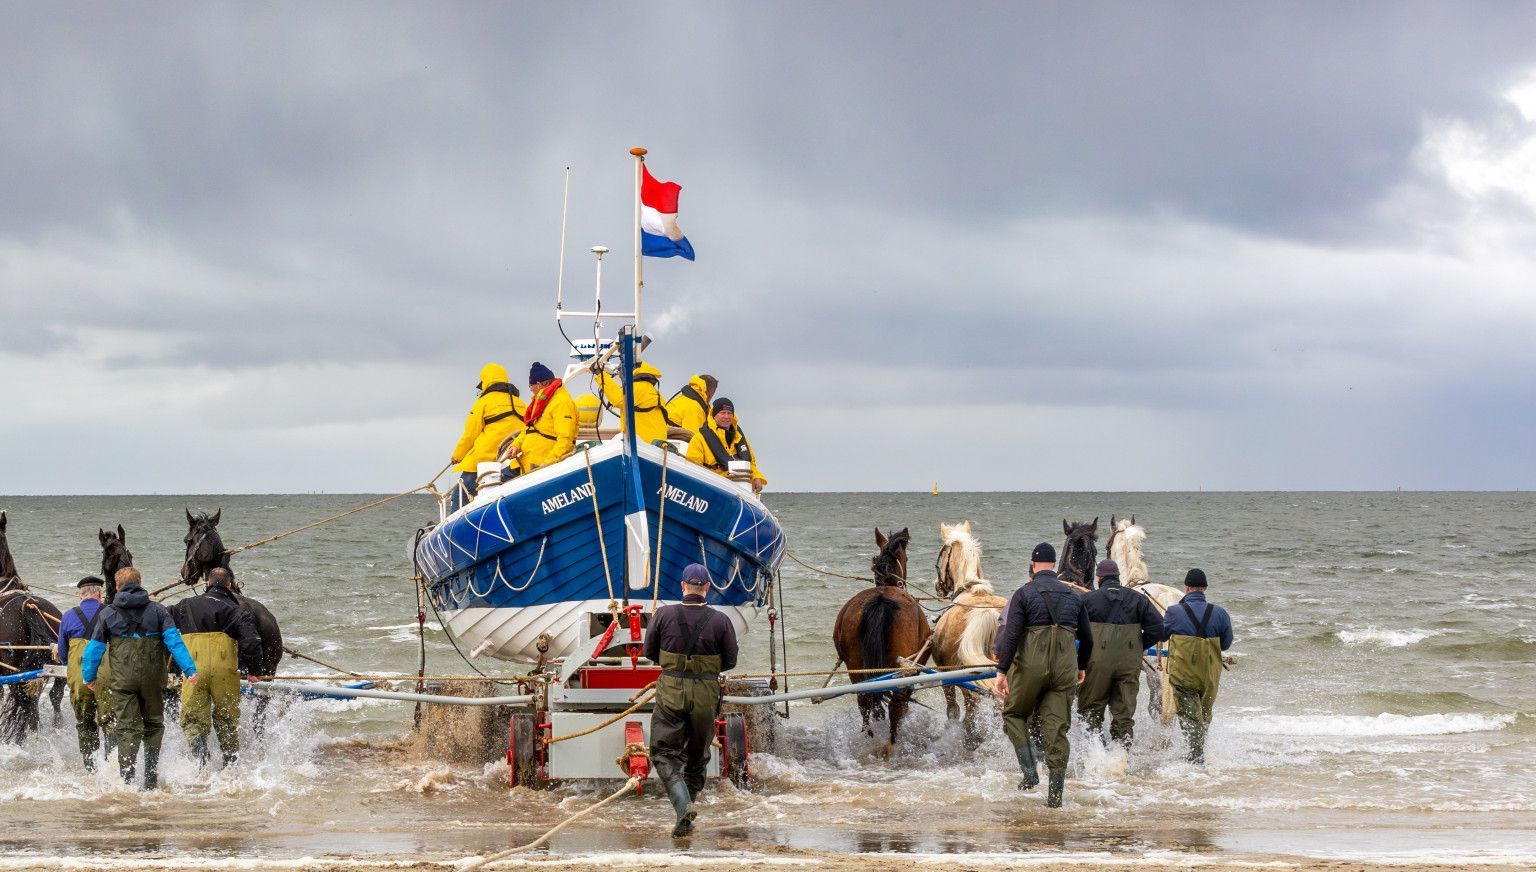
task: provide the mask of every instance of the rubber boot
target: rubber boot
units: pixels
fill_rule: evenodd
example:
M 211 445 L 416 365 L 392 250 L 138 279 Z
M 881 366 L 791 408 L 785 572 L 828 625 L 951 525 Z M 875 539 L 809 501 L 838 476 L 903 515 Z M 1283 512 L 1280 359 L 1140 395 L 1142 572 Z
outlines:
M 1053 771 L 1049 775 L 1049 780 L 1046 807 L 1051 808 L 1060 808 L 1063 803 L 1063 799 L 1065 775 L 1063 771 Z
M 233 752 L 231 753 L 224 753 L 222 756 L 223 767 L 227 768 L 235 764 L 238 760 L 239 756 L 238 752 Z
M 1039 785 L 1039 778 L 1037 770 L 1036 761 L 1031 745 L 1028 743 L 1014 748 L 1023 777 L 1019 783 L 1018 788 L 1023 791 L 1031 790 Z
M 135 781 L 137 771 L 136 758 L 123 757 L 120 753 L 119 760 L 119 768 L 120 774 L 126 784 L 132 785 Z
M 692 834 L 697 813 L 693 808 L 689 789 L 681 778 L 668 785 L 668 795 L 677 816 L 677 822 L 672 832 L 673 838 L 683 838 Z
M 158 787 L 158 752 L 153 752 L 146 750 L 145 753 L 144 776 L 144 790 L 156 790 Z
M 93 753 L 85 753 L 83 756 L 84 767 L 87 773 L 94 773 L 96 769 L 96 763 Z
M 192 739 L 189 744 L 189 749 L 193 758 L 197 761 L 200 768 L 206 768 L 209 761 L 210 755 L 207 735 L 198 737 Z

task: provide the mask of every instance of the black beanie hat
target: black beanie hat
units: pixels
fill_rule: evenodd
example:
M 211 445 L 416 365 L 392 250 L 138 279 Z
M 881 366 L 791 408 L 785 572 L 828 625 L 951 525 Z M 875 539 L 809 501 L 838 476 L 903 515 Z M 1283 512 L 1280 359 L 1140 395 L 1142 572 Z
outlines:
M 1054 548 L 1049 542 L 1042 542 L 1033 549 L 1031 560 L 1032 563 L 1040 563 L 1044 562 L 1055 563 L 1056 559 L 1056 553 Z
M 82 578 L 77 582 L 77 588 L 82 588 L 89 585 L 105 586 L 105 581 L 101 578 L 93 575 Z
M 734 403 L 728 398 L 721 398 L 715 399 L 710 410 L 712 415 L 717 414 L 723 410 L 730 410 L 733 414 L 735 410 Z
M 1193 568 L 1187 572 L 1184 584 L 1188 587 L 1204 589 L 1208 587 L 1207 579 L 1205 573 L 1200 568 Z

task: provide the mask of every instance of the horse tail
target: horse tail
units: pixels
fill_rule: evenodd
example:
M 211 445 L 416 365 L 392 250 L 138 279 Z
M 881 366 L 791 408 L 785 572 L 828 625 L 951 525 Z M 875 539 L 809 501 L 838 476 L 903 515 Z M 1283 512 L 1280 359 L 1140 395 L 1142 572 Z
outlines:
M 958 662 L 955 666 L 968 666 L 984 664 L 993 658 L 991 653 L 998 628 L 998 620 L 1002 609 L 990 608 L 969 608 L 957 647 L 956 655 Z M 996 680 L 986 679 L 976 683 L 989 692 Z
M 882 668 L 887 665 L 889 638 L 901 609 L 900 605 L 892 599 L 878 593 L 864 606 L 860 623 L 860 644 L 864 668 Z M 875 676 L 868 675 L 858 680 L 866 680 Z

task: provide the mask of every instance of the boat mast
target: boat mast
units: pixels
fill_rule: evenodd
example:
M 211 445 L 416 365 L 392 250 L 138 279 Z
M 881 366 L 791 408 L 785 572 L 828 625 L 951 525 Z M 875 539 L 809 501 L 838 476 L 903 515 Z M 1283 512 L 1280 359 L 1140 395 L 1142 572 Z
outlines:
M 641 193 L 643 184 L 644 160 L 648 150 L 642 147 L 635 147 L 629 151 L 635 158 L 634 258 L 634 272 L 635 280 L 634 299 L 634 325 L 636 335 L 641 335 L 641 300 L 643 284 L 643 263 L 641 217 L 642 206 Z

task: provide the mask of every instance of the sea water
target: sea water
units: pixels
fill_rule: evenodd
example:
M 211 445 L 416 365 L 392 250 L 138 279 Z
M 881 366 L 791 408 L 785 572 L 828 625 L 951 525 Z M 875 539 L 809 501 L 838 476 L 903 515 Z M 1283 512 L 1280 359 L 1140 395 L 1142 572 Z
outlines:
M 910 577 L 931 584 L 940 523 L 970 519 L 983 545 L 985 573 L 1005 597 L 1019 585 L 1033 544 L 1063 539 L 1060 522 L 1098 519 L 1103 543 L 1111 514 L 1136 517 L 1148 532 L 1144 553 L 1154 581 L 1177 586 L 1189 567 L 1204 568 L 1211 596 L 1234 615 L 1237 662 L 1224 676 L 1204 768 L 1185 763 L 1178 733 L 1138 710 L 1137 743 L 1127 763 L 1087 739 L 1075 725 L 1066 807 L 1045 810 L 1040 792 L 1020 794 L 1013 757 L 990 705 L 979 714 L 986 740 L 969 750 L 936 690 L 921 691 L 891 759 L 863 734 L 852 699 L 792 706 L 773 752 L 753 755 L 753 791 L 718 786 L 705 795 L 696 852 L 782 848 L 854 852 L 965 853 L 974 863 L 1020 856 L 1106 858 L 1273 855 L 1514 860 L 1536 856 L 1536 653 L 1536 498 L 1519 493 L 768 494 L 800 559 L 850 576 L 868 575 L 875 528 L 911 528 Z M 85 775 L 77 758 L 71 713 L 22 746 L 0 746 L 0 847 L 14 863 L 51 855 L 142 858 L 449 857 L 493 851 L 530 839 L 607 791 L 601 783 L 576 783 L 545 791 L 507 790 L 505 762 L 425 757 L 408 741 L 413 707 L 393 702 L 331 700 L 277 704 L 264 734 L 254 735 L 247 705 L 242 758 L 234 768 L 205 774 L 189 761 L 179 728 L 168 724 L 161 791 L 127 791 L 108 767 Z M 239 581 L 279 617 L 289 645 L 361 673 L 415 674 L 419 646 L 408 547 L 415 528 L 436 515 L 430 499 L 412 497 L 236 556 Z M 174 581 L 183 554 L 184 510 L 223 510 L 222 534 L 230 548 L 368 502 L 366 496 L 3 497 L 15 560 L 26 581 L 63 592 L 100 567 L 97 528 L 121 525 L 150 588 Z M 786 560 L 784 624 L 791 669 L 830 669 L 835 659 L 828 637 L 834 612 L 862 583 L 814 573 Z M 615 804 L 552 841 L 554 852 L 627 856 L 671 849 L 666 801 L 652 795 Z M 429 674 L 472 672 L 430 616 L 425 637 Z M 767 669 L 766 620 L 742 640 L 742 671 Z M 321 667 L 287 658 L 285 674 L 323 674 Z M 475 667 L 504 675 L 512 666 L 479 659 Z M 45 594 L 67 609 L 74 597 Z

